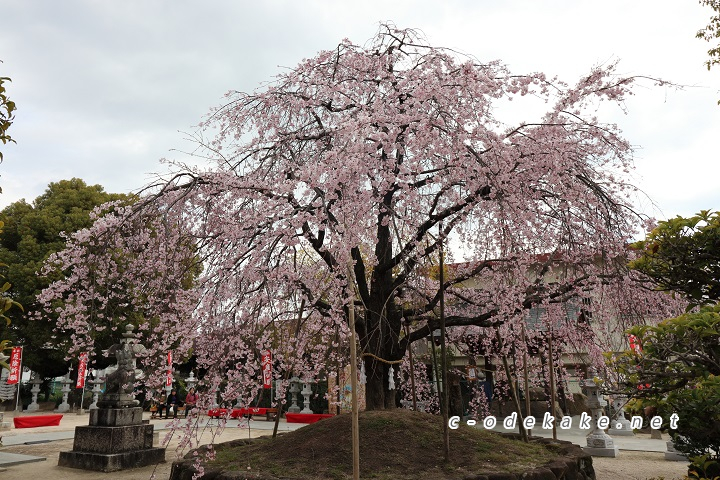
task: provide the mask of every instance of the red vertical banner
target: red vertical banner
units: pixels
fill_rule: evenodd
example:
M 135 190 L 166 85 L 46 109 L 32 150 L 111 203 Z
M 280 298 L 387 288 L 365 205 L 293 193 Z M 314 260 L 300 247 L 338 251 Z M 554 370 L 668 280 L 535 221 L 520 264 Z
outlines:
M 76 388 L 81 389 L 85 387 L 85 378 L 87 373 L 88 353 L 81 353 L 79 357 L 78 371 L 78 375 L 76 384 Z
M 271 389 L 272 379 L 272 357 L 270 349 L 263 352 L 261 359 L 261 365 L 263 380 L 263 389 Z
M 172 353 L 170 350 L 167 355 L 167 369 L 166 382 L 166 386 L 169 387 L 172 385 Z
M 10 362 L 10 372 L 6 384 L 16 384 L 21 380 L 22 347 L 13 347 L 11 351 Z

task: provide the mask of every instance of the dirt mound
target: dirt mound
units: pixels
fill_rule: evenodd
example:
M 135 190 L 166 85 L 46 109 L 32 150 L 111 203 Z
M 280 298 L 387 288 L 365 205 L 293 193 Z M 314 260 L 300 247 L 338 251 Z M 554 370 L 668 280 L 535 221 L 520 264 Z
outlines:
M 364 412 L 360 413 L 360 468 L 362 478 L 393 479 L 460 479 L 473 477 L 480 473 L 522 473 L 553 462 L 569 447 L 536 442 L 526 443 L 501 435 L 465 426 L 450 431 L 451 461 L 446 465 L 443 460 L 442 422 L 441 417 L 399 409 L 397 410 Z M 204 463 L 205 478 L 292 479 L 346 479 L 352 476 L 351 415 L 345 414 L 322 421 L 272 439 L 239 440 L 216 445 L 214 460 Z M 172 480 L 190 479 L 195 471 L 192 467 L 193 459 L 202 457 L 207 450 L 203 448 L 187 455 L 184 460 L 173 465 Z M 588 473 L 592 472 L 591 460 L 577 446 L 576 457 L 581 456 Z M 561 464 L 577 465 L 577 458 Z M 579 471 L 570 465 L 569 470 Z M 576 478 L 589 478 L 584 475 Z

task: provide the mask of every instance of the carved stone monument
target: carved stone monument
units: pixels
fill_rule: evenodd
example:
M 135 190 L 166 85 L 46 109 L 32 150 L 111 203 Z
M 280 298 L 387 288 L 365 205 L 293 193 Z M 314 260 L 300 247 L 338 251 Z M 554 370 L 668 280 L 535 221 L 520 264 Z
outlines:
M 142 408 L 137 406 L 139 402 L 135 400 L 132 393 L 134 388 L 136 361 L 137 356 L 146 349 L 136 341 L 132 325 L 128 325 L 120 343 L 112 346 L 107 352 L 116 355 L 118 369 L 106 378 L 106 391 L 97 403 L 98 408 L 90 411 L 90 425 L 76 427 L 73 450 L 69 452 L 60 452 L 58 465 L 72 468 L 108 472 L 141 467 L 165 461 L 165 448 L 153 447 L 153 426 L 142 422 Z

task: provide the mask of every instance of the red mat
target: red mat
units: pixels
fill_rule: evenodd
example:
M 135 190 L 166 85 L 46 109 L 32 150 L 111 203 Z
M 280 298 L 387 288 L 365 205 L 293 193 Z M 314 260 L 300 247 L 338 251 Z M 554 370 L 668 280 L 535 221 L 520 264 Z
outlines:
M 59 426 L 61 420 L 63 416 L 62 414 L 53 414 L 51 415 L 38 415 L 14 417 L 14 424 L 15 428 L 28 428 L 46 426 Z
M 215 418 L 226 415 L 228 411 L 227 409 L 212 409 L 208 411 L 208 416 L 212 418 Z
M 314 423 L 322 419 L 327 418 L 334 416 L 333 414 L 304 414 L 300 413 L 296 414 L 286 413 L 286 419 L 287 423 L 305 423 L 307 424 Z
M 230 415 L 233 418 L 237 418 L 241 416 L 250 415 L 266 415 L 268 408 L 258 407 L 252 407 L 250 408 L 239 408 L 233 409 Z
M 250 415 L 267 415 L 268 408 L 258 407 L 251 407 L 249 408 L 237 408 L 233 409 L 230 413 L 230 418 L 237 418 L 241 416 Z M 208 416 L 215 418 L 223 416 L 227 414 L 228 410 L 226 409 L 212 409 L 208 411 Z

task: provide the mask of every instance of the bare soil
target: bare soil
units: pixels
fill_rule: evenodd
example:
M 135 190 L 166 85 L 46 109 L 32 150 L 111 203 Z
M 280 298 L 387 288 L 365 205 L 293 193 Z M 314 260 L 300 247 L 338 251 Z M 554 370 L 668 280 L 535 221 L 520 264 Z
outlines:
M 427 480 L 436 479 L 461 479 L 476 473 L 522 472 L 547 464 L 559 456 L 557 449 L 542 444 L 517 441 L 494 433 L 465 426 L 450 432 L 452 449 L 449 463 L 444 462 L 443 454 L 442 417 L 406 410 L 364 412 L 360 413 L 360 449 L 362 478 Z M 246 444 L 235 442 L 231 445 L 221 445 L 214 451 L 215 459 L 207 463 L 207 469 L 244 473 L 250 478 L 288 478 L 307 480 L 322 478 L 342 480 L 352 477 L 351 415 L 340 415 L 283 435 L 274 441 L 265 438 Z

